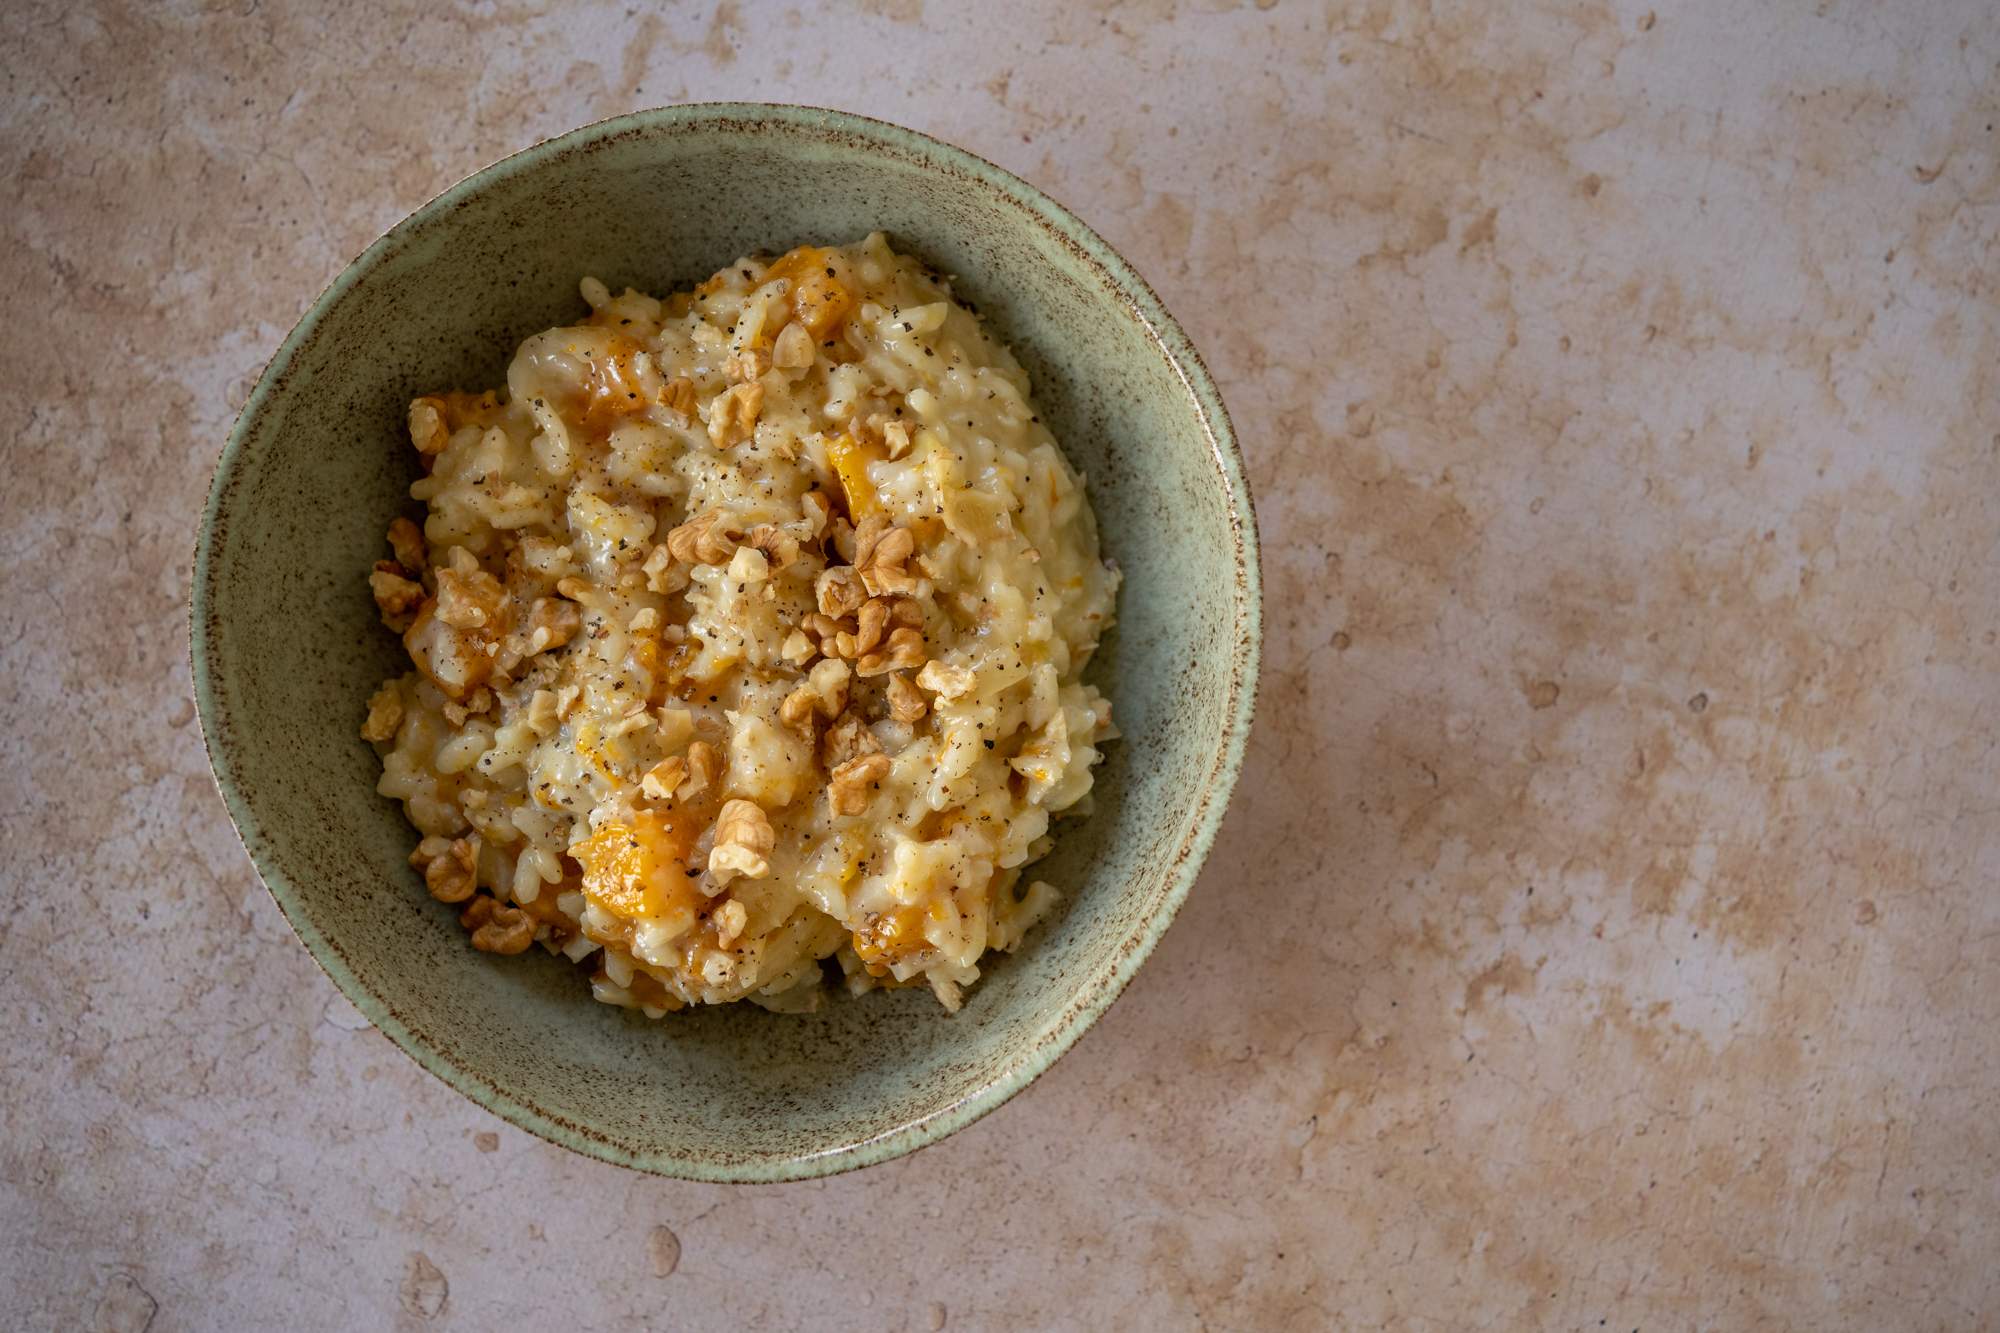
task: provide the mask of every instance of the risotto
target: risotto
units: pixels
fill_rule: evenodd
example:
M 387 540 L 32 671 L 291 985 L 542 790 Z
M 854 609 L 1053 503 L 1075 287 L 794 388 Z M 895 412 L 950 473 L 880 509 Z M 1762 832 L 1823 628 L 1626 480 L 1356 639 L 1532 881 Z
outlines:
M 1079 677 L 1110 621 L 1119 574 L 1100 554 L 1084 485 L 1036 414 L 1024 372 L 939 278 L 874 235 L 853 245 L 744 260 L 665 300 L 584 279 L 585 320 L 530 337 L 513 357 L 504 391 L 432 393 L 410 405 L 409 432 L 427 472 L 410 493 L 429 507 L 423 526 L 398 518 L 369 582 L 386 624 L 401 636 L 415 668 L 373 694 L 362 731 L 383 759 L 379 792 L 400 801 L 421 839 L 411 857 L 433 896 L 459 906 L 474 947 L 516 954 L 537 943 L 588 967 L 597 998 L 655 1016 L 691 1004 L 749 1000 L 783 1012 L 815 1007 L 834 959 L 850 991 L 925 983 L 954 1012 L 986 949 L 1012 950 L 1058 895 L 1022 872 L 1049 848 L 1052 816 L 1085 814 L 1100 745 L 1116 737 L 1107 700 Z

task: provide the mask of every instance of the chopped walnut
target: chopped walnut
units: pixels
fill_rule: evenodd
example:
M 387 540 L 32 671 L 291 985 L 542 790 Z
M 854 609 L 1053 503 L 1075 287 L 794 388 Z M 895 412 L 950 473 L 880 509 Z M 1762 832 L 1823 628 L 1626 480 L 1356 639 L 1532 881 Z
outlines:
M 846 663 L 832 658 L 817 663 L 808 676 L 808 683 L 818 698 L 820 711 L 828 718 L 835 718 L 845 709 L 849 695 L 850 671 Z
M 811 613 L 801 620 L 801 628 L 819 641 L 818 651 L 829 657 L 841 655 L 839 648 L 839 640 L 845 636 L 851 646 L 854 627 L 852 622 L 835 619 L 822 613 Z
M 361 738 L 371 742 L 388 741 L 394 738 L 405 711 L 401 693 L 395 682 L 388 682 L 368 700 L 369 713 L 360 731 Z
M 764 390 L 762 383 L 752 382 L 734 385 L 711 400 L 708 430 L 712 444 L 719 449 L 750 437 L 761 412 Z
M 688 778 L 676 791 L 676 798 L 685 802 L 699 797 L 714 785 L 722 769 L 720 756 L 713 746 L 703 741 L 694 741 L 689 744 L 686 759 Z
M 422 454 L 431 455 L 442 451 L 449 439 L 450 432 L 447 425 L 442 401 L 432 396 L 418 397 L 411 403 L 408 414 L 408 427 L 413 445 Z
M 546 689 L 536 689 L 531 698 L 527 716 L 528 723 L 538 736 L 545 738 L 552 734 L 558 726 L 557 699 L 554 693 Z
M 861 717 L 849 712 L 843 714 L 828 731 L 823 741 L 823 759 L 830 772 L 860 756 L 881 752 L 880 743 Z
M 857 628 L 854 635 L 856 653 L 870 653 L 881 641 L 888 622 L 889 604 L 880 598 L 867 600 L 857 613 Z
M 763 809 L 751 801 L 731 800 L 724 804 L 714 826 L 714 842 L 708 858 L 708 870 L 719 886 L 740 874 L 750 879 L 762 879 L 770 874 L 768 856 L 775 844 L 775 834 Z
M 686 766 L 685 760 L 677 755 L 662 760 L 643 776 L 641 783 L 642 792 L 649 798 L 656 800 L 666 800 L 672 797 L 682 781 Z
M 463 727 L 469 717 L 486 713 L 492 707 L 494 700 L 490 691 L 482 685 L 465 702 L 447 701 L 440 710 L 453 727 Z
M 662 706 L 657 710 L 658 726 L 658 741 L 664 753 L 673 754 L 683 751 L 694 738 L 696 723 L 689 710 L 675 706 Z
M 867 591 L 856 571 L 848 566 L 835 566 L 824 571 L 815 582 L 815 596 L 821 613 L 829 617 L 837 618 L 856 612 L 867 599 Z
M 889 674 L 886 682 L 887 694 L 892 716 L 897 722 L 913 723 L 919 720 L 926 714 L 928 707 L 923 695 L 903 674 L 898 672 Z
M 802 516 L 810 522 L 814 538 L 823 535 L 833 514 L 831 503 L 825 495 L 817 491 L 810 491 L 801 499 Z
M 872 753 L 852 759 L 831 771 L 829 786 L 829 805 L 835 815 L 861 815 L 868 807 L 870 790 L 890 773 L 893 764 L 886 754 Z
M 445 903 L 458 903 L 473 895 L 476 888 L 476 871 L 479 847 L 477 838 L 450 841 L 433 835 L 424 839 L 409 857 L 409 864 L 423 871 L 426 886 L 433 897 Z
M 688 585 L 688 579 L 686 573 L 667 544 L 663 541 L 650 552 L 642 567 L 648 589 L 654 593 L 669 594 L 680 591 Z
M 536 921 L 521 909 L 500 903 L 490 895 L 480 894 L 471 901 L 461 916 L 461 924 L 472 932 L 471 943 L 482 951 L 503 954 L 517 954 L 525 951 L 534 940 L 536 932 Z
M 660 400 L 662 405 L 680 417 L 683 425 L 690 424 L 696 413 L 696 390 L 691 380 L 683 375 L 668 381 L 662 388 Z
M 909 628 L 897 628 L 891 634 L 885 651 L 870 653 L 858 659 L 855 669 L 860 676 L 870 677 L 896 670 L 925 666 L 925 641 L 920 631 Z
M 437 571 L 438 586 L 436 616 L 440 621 L 456 629 L 498 629 L 501 616 L 503 593 L 498 581 L 491 575 L 479 570 L 476 566 L 467 573 L 453 567 Z
M 737 548 L 722 520 L 723 516 L 720 510 L 711 509 L 668 533 L 667 546 L 674 559 L 690 564 L 724 565 L 732 558 Z
M 724 362 L 722 368 L 724 374 L 733 379 L 741 381 L 753 381 L 758 379 L 770 369 L 773 363 L 772 353 L 762 348 L 749 347 L 736 350 Z
M 799 558 L 799 543 L 795 537 L 781 529 L 765 523 L 752 529 L 747 538 L 748 544 L 763 553 L 771 570 L 783 570 Z
M 718 946 L 728 949 L 743 932 L 747 924 L 748 914 L 741 902 L 731 898 L 722 903 L 713 914 L 716 925 Z
M 406 568 L 396 561 L 377 562 L 369 577 L 370 586 L 384 623 L 399 633 L 408 629 L 426 596 L 423 585 L 406 577 Z
M 842 560 L 852 565 L 857 548 L 854 529 L 845 518 L 835 514 L 829 521 L 825 537 Z
M 396 560 L 412 576 L 418 573 L 427 565 L 427 546 L 421 529 L 409 519 L 399 517 L 391 522 L 385 536 L 395 554 Z
M 914 552 L 915 536 L 908 528 L 890 528 L 867 550 L 867 559 L 857 562 L 864 583 L 872 594 L 909 594 L 915 592 L 919 580 L 904 568 L 904 563 Z
M 914 535 L 909 528 L 897 527 L 885 533 L 872 552 L 871 564 L 878 567 L 900 564 L 914 552 Z
M 882 426 L 882 436 L 887 449 L 889 459 L 893 461 L 902 458 L 910 450 L 912 443 L 907 423 L 899 420 L 891 420 Z
M 934 660 L 925 664 L 916 679 L 916 683 L 946 699 L 956 699 L 971 691 L 976 683 L 976 675 L 972 670 Z
M 781 646 L 781 656 L 788 662 L 796 666 L 803 666 L 805 662 L 818 653 L 817 642 L 805 634 L 802 630 L 794 629 L 788 635 Z
M 581 629 L 581 612 L 576 603 L 564 598 L 537 598 L 532 606 L 528 623 L 528 654 L 533 655 L 559 647 L 569 642 Z
M 815 351 L 811 336 L 801 324 L 789 323 L 777 336 L 773 349 L 772 361 L 778 368 L 797 369 L 811 366 L 815 358 Z
M 884 535 L 893 528 L 892 520 L 885 513 L 877 512 L 863 516 L 854 528 L 854 549 L 850 561 L 857 571 L 868 566 L 874 556 L 874 549 Z
M 809 684 L 801 684 L 786 697 L 780 708 L 780 719 L 783 724 L 794 729 L 806 731 L 810 740 L 811 721 L 819 701 L 817 694 Z

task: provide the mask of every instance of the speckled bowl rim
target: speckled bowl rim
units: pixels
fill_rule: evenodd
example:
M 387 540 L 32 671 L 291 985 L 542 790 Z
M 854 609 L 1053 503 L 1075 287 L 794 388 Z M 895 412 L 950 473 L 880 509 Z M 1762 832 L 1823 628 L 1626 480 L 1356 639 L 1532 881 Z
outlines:
M 656 108 L 600 121 L 533 146 L 461 180 L 385 233 L 333 281 L 279 347 L 237 417 L 217 466 L 199 529 L 190 604 L 190 654 L 197 706 L 212 771 L 240 839 L 268 890 L 311 956 L 371 1023 L 418 1064 L 473 1101 L 527 1132 L 584 1155 L 656 1174 L 723 1183 L 772 1183 L 826 1176 L 883 1162 L 940 1140 L 1002 1105 L 1066 1053 L 1122 992 L 1174 920 L 1213 844 L 1242 765 L 1254 712 L 1262 638 L 1262 596 L 1257 532 L 1251 496 L 1227 410 L 1201 357 L 1149 285 L 1095 231 L 1036 187 L 973 154 L 911 129 L 849 113 L 795 105 L 722 102 Z M 237 762 L 217 721 L 222 705 L 217 629 L 210 626 L 216 589 L 211 538 L 243 451 L 323 318 L 392 254 L 484 190 L 614 137 L 691 128 L 757 130 L 774 126 L 804 130 L 904 162 L 940 164 L 997 190 L 1100 276 L 1163 354 L 1198 410 L 1214 463 L 1226 486 L 1236 569 L 1235 667 L 1230 682 L 1227 729 L 1199 792 L 1197 811 L 1158 907 L 1120 947 L 1110 968 L 1068 998 L 1054 1026 L 999 1077 L 938 1111 L 871 1138 L 794 1157 L 725 1164 L 631 1152 L 557 1120 L 446 1058 L 366 989 L 335 942 L 319 931 L 302 905 L 305 894 L 277 866 L 270 841 L 237 779 Z

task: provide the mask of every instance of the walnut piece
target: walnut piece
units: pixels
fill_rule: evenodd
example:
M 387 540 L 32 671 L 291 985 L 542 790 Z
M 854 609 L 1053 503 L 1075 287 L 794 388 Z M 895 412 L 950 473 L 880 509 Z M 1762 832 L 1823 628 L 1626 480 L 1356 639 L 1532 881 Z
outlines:
M 372 742 L 389 741 L 395 736 L 405 711 L 402 696 L 395 682 L 388 682 L 370 698 L 368 704 L 369 712 L 360 732 L 362 739 Z
M 488 629 L 498 633 L 502 628 L 504 593 L 497 579 L 475 566 L 469 571 L 443 567 L 437 571 L 438 588 L 435 614 L 438 620 L 455 629 Z
M 524 951 L 533 943 L 536 932 L 536 921 L 518 908 L 502 904 L 490 895 L 480 894 L 473 898 L 461 916 L 461 924 L 472 932 L 471 943 L 482 951 L 503 954 L 517 954 Z
M 418 397 L 411 403 L 408 414 L 408 426 L 413 445 L 422 454 L 431 455 L 442 451 L 449 439 L 443 401 L 433 396 Z
M 828 657 L 852 656 L 853 633 L 856 627 L 853 622 L 846 620 L 837 620 L 822 613 L 812 613 L 802 619 L 801 630 L 817 639 L 817 651 Z M 844 638 L 847 652 L 841 651 Z
M 921 719 L 929 709 L 922 693 L 900 672 L 890 673 L 886 682 L 887 695 L 893 719 L 900 722 L 913 723 Z
M 528 654 L 533 655 L 563 646 L 581 630 L 581 612 L 576 603 L 564 598 L 536 598 L 532 606 L 528 623 Z
M 733 556 L 738 546 L 722 522 L 721 510 L 712 509 L 669 532 L 666 544 L 674 559 L 690 564 L 725 565 Z
M 851 712 L 843 714 L 826 733 L 823 742 L 823 757 L 830 773 L 858 757 L 881 752 L 881 745 L 864 720 Z
M 748 914 L 742 903 L 732 898 L 723 902 L 716 910 L 713 918 L 716 924 L 718 945 L 726 950 L 740 937 L 747 924 Z
M 683 757 L 676 755 L 662 760 L 643 776 L 640 785 L 645 796 L 655 800 L 666 800 L 673 796 L 682 781 L 686 768 L 686 763 Z
M 817 539 L 824 534 L 833 514 L 831 501 L 820 491 L 811 491 L 801 498 L 801 514 L 811 525 L 813 537 Z
M 407 629 L 426 596 L 423 585 L 406 576 L 410 572 L 397 561 L 378 561 L 369 577 L 370 587 L 385 624 L 399 633 Z
M 915 536 L 908 528 L 890 528 L 868 549 L 866 561 L 857 560 L 864 583 L 872 594 L 890 594 L 907 595 L 916 592 L 919 580 L 904 568 L 904 563 L 914 552 Z
M 816 600 L 822 614 L 835 619 L 856 612 L 868 599 L 867 591 L 856 571 L 848 566 L 835 566 L 824 571 L 815 582 Z
M 762 348 L 748 347 L 733 352 L 723 363 L 722 370 L 730 378 L 741 381 L 753 381 L 758 379 L 770 369 L 773 363 L 772 353 Z
M 808 637 L 802 630 L 794 629 L 788 635 L 782 645 L 780 654 L 786 661 L 795 666 L 801 667 L 814 656 L 818 654 L 818 646 L 816 641 Z
M 778 368 L 797 369 L 811 366 L 816 355 L 811 336 L 801 324 L 789 323 L 778 335 L 773 348 L 772 361 Z
M 881 642 L 888 621 L 889 603 L 877 597 L 864 603 L 857 614 L 857 628 L 854 635 L 855 651 L 864 654 L 870 652 Z
M 857 572 L 867 566 L 873 558 L 874 549 L 881 539 L 893 526 L 892 520 L 885 513 L 877 512 L 863 516 L 855 527 L 853 534 L 854 548 L 849 560 Z
M 719 886 L 739 875 L 759 880 L 771 874 L 767 857 L 775 845 L 775 834 L 763 809 L 752 801 L 732 800 L 724 804 L 714 826 L 714 842 L 708 858 L 708 870 Z
M 925 664 L 916 679 L 916 683 L 946 699 L 956 699 L 971 691 L 976 683 L 976 674 L 968 669 L 934 660 Z
M 546 689 L 537 689 L 531 697 L 527 718 L 530 727 L 539 737 L 546 738 L 556 730 L 558 723 L 556 694 Z
M 478 838 L 450 840 L 437 836 L 424 838 L 409 857 L 409 864 L 423 871 L 427 888 L 434 898 L 447 903 L 459 903 L 475 893 L 478 850 Z
M 870 653 L 860 658 L 855 667 L 857 674 L 863 677 L 870 677 L 901 669 L 925 666 L 925 641 L 920 631 L 909 628 L 897 628 L 891 634 L 885 651 Z
M 708 430 L 712 444 L 719 449 L 751 437 L 760 414 L 764 395 L 764 387 L 760 382 L 736 384 L 711 400 Z
M 397 562 L 413 575 L 420 572 L 427 565 L 427 547 L 422 531 L 412 520 L 398 517 L 389 526 L 386 537 L 394 552 Z
M 761 524 L 752 529 L 747 538 L 748 544 L 763 553 L 771 570 L 782 570 L 798 560 L 800 548 L 797 539 L 782 529 L 768 524 Z
M 440 710 L 453 727 L 463 727 L 469 717 L 486 713 L 493 705 L 494 699 L 490 691 L 482 685 L 465 702 L 447 701 Z M 478 793 L 467 793 L 468 800 Z
M 788 727 L 807 731 L 809 736 L 812 717 L 819 700 L 810 684 L 801 684 L 786 697 L 780 708 L 780 721 Z
M 720 756 L 713 746 L 706 742 L 697 740 L 690 743 L 686 756 L 687 780 L 674 793 L 679 801 L 686 802 L 699 797 L 713 786 L 722 768 Z
M 872 753 L 849 760 L 832 771 L 828 788 L 830 808 L 835 815 L 859 815 L 865 813 L 869 803 L 871 790 L 891 772 L 892 762 L 886 754 Z
M 689 581 L 686 573 L 667 544 L 663 541 L 650 552 L 642 567 L 648 589 L 654 593 L 669 594 L 680 591 L 686 587 Z
M 685 376 L 678 376 L 663 385 L 660 398 L 661 404 L 680 418 L 683 425 L 691 423 L 696 411 L 696 390 L 691 380 Z
M 898 460 L 908 453 L 912 445 L 908 424 L 899 420 L 892 420 L 884 424 L 881 431 L 890 461 Z
M 819 699 L 818 708 L 829 719 L 839 716 L 846 707 L 849 694 L 851 672 L 846 663 L 833 659 L 827 659 L 816 664 L 808 675 L 808 683 Z

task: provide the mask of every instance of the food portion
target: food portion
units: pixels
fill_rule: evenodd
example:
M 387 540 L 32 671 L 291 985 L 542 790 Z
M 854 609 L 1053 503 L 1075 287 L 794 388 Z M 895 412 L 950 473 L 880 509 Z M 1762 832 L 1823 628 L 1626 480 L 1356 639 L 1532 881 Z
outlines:
M 499 391 L 431 393 L 410 405 L 409 433 L 428 473 L 410 492 L 429 507 L 423 526 L 398 518 L 369 582 L 386 624 L 401 636 L 415 668 L 373 694 L 361 732 L 383 757 L 380 793 L 399 800 L 421 837 L 411 858 L 434 897 L 460 906 L 473 946 L 499 954 L 541 945 L 587 966 L 598 999 L 649 1013 L 745 999 L 785 1012 L 815 1007 L 834 959 L 850 991 L 925 983 L 954 1012 L 986 949 L 1012 950 L 1058 895 L 1022 871 L 1049 848 L 1052 816 L 1085 814 L 1099 745 L 1116 737 L 1107 700 L 1079 677 L 1110 621 L 1119 573 L 1100 556 L 1085 487 L 1035 413 L 1024 372 L 938 277 L 876 235 L 855 245 L 743 260 L 665 301 L 584 279 L 585 320 L 526 340 Z

